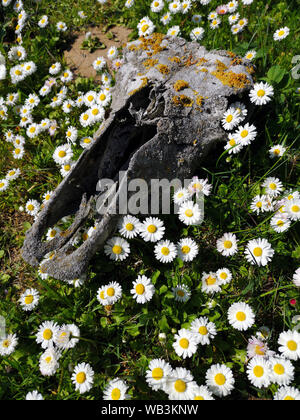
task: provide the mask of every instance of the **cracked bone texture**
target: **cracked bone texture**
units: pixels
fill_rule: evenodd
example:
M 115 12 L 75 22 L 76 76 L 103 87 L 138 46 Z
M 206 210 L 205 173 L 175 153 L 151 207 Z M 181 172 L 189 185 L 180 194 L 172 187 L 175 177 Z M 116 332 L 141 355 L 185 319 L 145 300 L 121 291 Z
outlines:
M 227 134 L 223 129 L 220 122 L 229 104 L 242 97 L 253 85 L 252 74 L 254 69 L 250 63 L 226 51 L 209 51 L 195 42 L 188 42 L 181 38 L 156 34 L 130 43 L 123 49 L 124 63 L 116 74 L 116 84 L 112 91 L 112 102 L 110 115 L 95 134 L 95 141 L 91 147 L 83 152 L 75 166 L 54 192 L 52 197 L 39 214 L 31 229 L 27 232 L 22 251 L 23 258 L 32 265 L 37 266 L 43 261 L 43 270 L 53 277 L 62 280 L 71 280 L 79 278 L 87 269 L 93 255 L 102 248 L 106 241 L 115 231 L 119 216 L 109 209 L 105 215 L 100 216 L 95 213 L 96 187 L 99 179 L 108 178 L 118 181 L 119 170 L 125 171 L 128 180 L 135 178 L 145 179 L 149 185 L 151 179 L 185 180 L 192 177 L 205 158 L 213 154 L 213 148 L 218 142 L 227 138 Z M 53 226 L 63 217 L 75 213 L 74 223 L 67 231 L 51 241 L 43 240 L 46 230 Z M 95 219 L 96 214 L 97 226 L 92 236 L 78 247 L 73 247 L 74 238 L 88 220 Z M 56 254 L 45 262 L 45 256 L 52 251 Z M 119 184 L 118 195 L 122 189 Z

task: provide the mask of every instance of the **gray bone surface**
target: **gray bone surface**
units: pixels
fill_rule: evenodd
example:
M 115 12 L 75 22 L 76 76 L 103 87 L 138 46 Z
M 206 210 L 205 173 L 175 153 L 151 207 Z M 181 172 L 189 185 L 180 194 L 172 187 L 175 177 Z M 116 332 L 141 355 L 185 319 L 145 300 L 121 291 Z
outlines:
M 85 272 L 92 257 L 101 248 L 116 228 L 119 216 L 108 210 L 106 214 L 100 217 L 95 232 L 79 248 L 74 248 L 73 243 L 74 237 L 90 217 L 95 216 L 94 202 L 97 197 L 96 185 L 100 179 L 109 178 L 117 181 L 119 171 L 125 171 L 128 180 L 135 178 L 142 178 L 150 184 L 151 179 L 190 179 L 216 143 L 227 138 L 227 134 L 223 129 L 220 123 L 229 104 L 238 99 L 254 85 L 249 69 L 249 62 L 240 59 L 225 51 L 209 51 L 195 42 L 188 42 L 181 38 L 164 37 L 157 34 L 130 43 L 123 49 L 124 61 L 116 76 L 116 84 L 112 91 L 112 103 L 109 117 L 95 134 L 95 141 L 91 147 L 83 152 L 73 169 L 55 190 L 51 199 L 39 214 L 34 224 L 27 233 L 22 252 L 23 259 L 34 266 L 38 266 L 47 253 L 55 250 L 55 256 L 43 264 L 43 268 L 49 275 L 62 280 L 78 279 Z M 52 241 L 43 241 L 43 237 L 47 229 L 53 226 L 63 217 L 75 213 L 74 222 L 70 228 Z M 180 86 L 181 81 L 185 82 L 181 90 Z

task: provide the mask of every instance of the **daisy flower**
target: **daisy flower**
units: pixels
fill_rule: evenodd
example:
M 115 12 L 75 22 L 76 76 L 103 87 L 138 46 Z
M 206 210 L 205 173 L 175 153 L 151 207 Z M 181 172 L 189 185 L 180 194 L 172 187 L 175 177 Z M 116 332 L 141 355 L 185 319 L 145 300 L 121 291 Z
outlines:
M 222 237 L 217 240 L 217 250 L 224 256 L 231 256 L 238 252 L 238 248 L 237 245 L 238 241 L 235 234 L 229 233 L 225 233 Z
M 165 25 L 169 24 L 171 20 L 171 14 L 169 13 L 164 14 L 161 18 L 160 21 Z
M 79 391 L 80 394 L 87 392 L 92 388 L 93 384 L 94 376 L 94 372 L 90 365 L 87 363 L 81 363 L 76 366 L 75 367 L 72 375 L 71 380 L 75 386 L 76 391 Z
M 293 275 L 293 279 L 292 280 L 294 284 L 296 287 L 300 287 L 300 269 L 299 267 Z
M 25 206 L 25 210 L 28 214 L 32 216 L 36 216 L 39 211 L 40 207 L 40 203 L 36 200 L 28 200 Z
M 26 131 L 26 135 L 30 138 L 35 138 L 40 132 L 39 125 L 35 123 L 33 123 L 29 125 Z
M 167 36 L 174 37 L 179 36 L 180 34 L 180 27 L 177 25 L 170 27 L 167 32 Z
M 194 394 L 192 398 L 190 399 L 195 400 L 214 400 L 214 399 L 211 392 L 209 391 L 208 387 L 203 385 L 199 386 L 197 385 L 194 389 Z
M 137 26 L 139 33 L 139 37 L 152 35 L 151 34 L 155 31 L 155 26 L 151 20 L 147 17 L 145 18 L 144 18 L 139 22 Z
M 267 196 L 265 195 L 259 196 L 261 195 L 258 195 L 253 198 L 250 206 L 251 210 L 257 214 L 259 214 L 268 210 L 267 200 Z
M 37 290 L 32 288 L 30 289 L 26 289 L 24 293 L 20 296 L 19 301 L 20 305 L 21 305 L 23 310 L 26 311 L 30 311 L 32 310 L 38 305 L 39 301 L 39 294 Z
M 194 390 L 197 385 L 190 371 L 186 369 L 181 367 L 177 367 L 177 368 L 173 370 L 169 375 L 165 384 L 164 385 L 163 389 L 168 395 L 169 400 L 187 400 L 191 399 L 194 394 Z
M 108 60 L 109 59 L 115 59 L 118 55 L 118 51 L 116 46 L 111 46 L 113 47 L 110 47 L 107 53 Z
M 165 228 L 163 223 L 159 218 L 149 217 L 148 217 L 141 223 L 140 223 L 138 227 L 140 236 L 147 242 L 149 241 L 152 242 L 156 242 L 160 240 L 164 235 L 165 231 Z
M 176 1 L 172 1 L 169 5 L 169 11 L 174 14 L 175 14 L 181 11 L 181 4 L 179 0 L 174 0 Z
M 224 129 L 227 130 L 231 130 L 239 124 L 241 120 L 240 117 L 240 113 L 236 110 L 234 108 L 230 108 L 224 113 L 223 117 L 222 122 L 221 120 Z
M 228 17 L 229 24 L 232 25 L 237 22 L 240 16 L 239 13 L 234 13 L 236 14 L 233 14 L 229 16 Z M 237 32 L 241 31 L 240 30 L 239 26 L 233 25 L 235 26 L 232 26 L 231 30 L 233 33 Z
M 269 351 L 268 347 L 266 343 L 260 339 L 254 336 L 253 336 L 248 340 L 247 351 L 247 356 L 248 358 L 261 357 L 265 357 L 269 355 Z
M 216 325 L 212 322 L 210 322 L 208 318 L 204 317 L 200 317 L 193 320 L 190 327 L 190 331 L 194 334 L 195 338 L 197 344 L 205 345 L 209 345 L 211 340 L 216 336 L 217 332 Z
M 248 364 L 247 367 L 247 376 L 252 385 L 258 388 L 267 387 L 271 384 L 269 365 L 268 361 L 264 358 L 257 356 L 253 358 L 252 358 Z
M 274 356 L 274 357 L 269 358 L 269 365 L 271 378 L 271 382 L 276 383 L 281 386 L 282 385 L 286 386 L 290 384 L 294 379 L 294 367 L 291 362 L 291 361 L 278 356 Z
M 238 5 L 238 1 L 236 0 L 232 0 L 228 2 L 226 6 L 227 6 L 228 10 L 230 13 L 235 12 L 236 8 L 237 10 Z
M 229 322 L 232 327 L 240 331 L 243 331 L 248 329 L 254 324 L 255 320 L 255 316 L 251 307 L 247 304 L 243 302 L 237 302 L 233 304 L 232 304 L 228 310 L 227 317 Z
M 192 182 L 188 185 L 188 190 L 192 196 L 193 195 L 196 194 L 197 198 L 202 192 L 203 195 L 208 196 L 210 195 L 212 187 L 212 185 L 208 183 L 208 179 L 200 179 L 196 176 L 192 178 Z
M 97 291 L 97 299 L 103 306 L 107 306 L 108 304 L 108 296 L 106 294 L 106 286 L 101 286 Z
M 21 147 L 16 147 L 13 151 L 13 158 L 16 159 L 22 159 L 24 155 L 25 151 L 24 147 L 20 146 Z
M 195 241 L 190 238 L 184 238 L 186 239 L 181 239 L 177 244 L 177 249 L 178 257 L 182 259 L 185 262 L 189 262 L 191 261 L 197 256 L 198 252 L 198 247 Z
M 161 262 L 164 263 L 168 263 L 172 261 L 176 258 L 177 252 L 175 244 L 173 243 L 168 240 L 164 240 L 157 243 L 154 249 L 154 253 L 156 258 Z
M 281 182 L 278 178 L 270 177 L 268 177 L 264 182 L 262 185 L 266 190 L 267 194 L 272 197 L 276 197 L 282 192 L 283 188 L 283 186 Z
M 54 339 L 56 346 L 62 349 L 67 349 L 74 348 L 77 343 L 79 342 L 80 332 L 79 328 L 74 324 L 69 324 L 65 325 L 64 323 L 59 329 L 56 334 Z
M 70 162 L 73 156 L 73 152 L 70 145 L 68 144 L 63 144 L 65 145 L 58 146 L 55 150 L 53 154 L 53 158 L 56 163 L 60 165 Z
M 111 93 L 106 90 L 108 89 L 103 89 L 98 93 L 96 98 L 97 104 L 103 106 L 101 107 L 105 107 L 110 103 L 111 99 Z
M 153 0 L 150 6 L 152 12 L 157 13 L 158 13 L 162 10 L 164 6 L 164 2 L 161 0 Z
M 130 291 L 137 303 L 139 303 L 143 304 L 151 300 L 155 292 L 155 288 L 150 279 L 143 275 L 141 276 L 139 275 L 137 279 L 133 283 L 133 287 Z
M 216 18 L 212 20 L 211 19 L 210 27 L 213 29 L 215 29 L 219 27 L 221 22 L 221 19 L 217 18 Z
M 172 372 L 172 368 L 170 364 L 166 362 L 162 359 L 153 359 L 149 364 L 148 368 L 146 372 L 146 381 L 151 388 L 155 391 L 156 391 L 163 388 L 168 378 L 171 374 Z
M 28 392 L 26 395 L 25 400 L 44 400 L 43 396 L 36 390 L 35 390 L 31 392 Z
M 290 220 L 289 220 L 287 215 L 283 214 L 277 214 L 271 218 L 270 223 L 271 227 L 276 231 L 274 232 L 280 233 L 284 232 L 289 229 L 289 228 L 291 224 Z
M 119 221 L 118 228 L 120 234 L 127 239 L 131 239 L 137 236 L 139 232 L 140 222 L 136 217 L 130 215 L 126 215 L 128 216 L 125 216 Z
M 67 83 L 71 81 L 72 81 L 73 77 L 73 73 L 70 70 L 66 69 L 60 77 L 60 78 L 63 83 Z
M 231 134 L 229 136 L 228 134 L 228 139 L 229 139 L 224 147 L 224 150 L 228 150 L 228 153 L 231 154 L 235 154 L 239 153 L 243 146 L 240 142 L 238 142 L 233 138 Z
M 19 168 L 15 168 L 10 170 L 9 170 L 6 175 L 5 179 L 10 182 L 16 179 L 20 176 L 21 172 Z M 1 180 L 0 182 L 0 191 L 1 189 Z
M 115 282 L 110 282 L 107 286 L 106 284 L 105 292 L 105 296 L 107 300 L 107 304 L 110 305 L 114 305 L 117 301 L 121 299 L 122 295 L 122 289 L 119 283 Z
M 244 59 L 251 61 L 255 58 L 257 53 L 255 52 L 257 51 L 251 50 L 247 52 L 246 53 Z
M 0 179 L 0 192 L 2 192 L 6 190 L 7 190 L 7 189 L 9 185 L 9 180 L 7 179 Z
M 197 24 L 201 22 L 202 18 L 202 16 L 197 14 L 195 15 L 193 15 L 192 18 L 192 22 Z
M 55 342 L 55 337 L 59 329 L 59 328 L 58 324 L 52 321 L 45 321 L 39 326 L 36 337 L 36 342 L 41 345 L 43 349 L 52 348 Z
M 216 273 L 217 278 L 220 284 L 223 285 L 230 283 L 230 282 L 232 278 L 232 274 L 230 270 L 226 268 L 220 268 L 222 269 L 218 269 Z
M 273 35 L 273 39 L 276 41 L 280 41 L 284 39 L 289 35 L 290 31 L 291 30 L 287 27 L 283 27 L 275 31 L 275 33 Z
M 122 380 L 118 378 L 114 378 L 116 379 L 111 380 L 105 387 L 103 391 L 103 400 L 124 400 L 129 399 L 129 395 L 126 394 L 126 393 L 128 389 L 128 385 Z
M 210 367 L 206 373 L 206 383 L 209 388 L 212 392 L 214 394 L 220 397 L 224 397 L 230 394 L 234 387 L 235 380 L 234 380 L 232 372 L 230 368 L 223 364 L 215 364 Z
M 190 33 L 190 37 L 192 41 L 199 41 L 203 38 L 205 30 L 201 27 L 195 27 Z
M 94 121 L 94 119 L 92 115 L 90 110 L 86 110 L 88 111 L 83 112 L 80 116 L 79 120 L 82 127 L 84 127 L 84 128 L 92 125 Z
M 294 199 L 288 200 L 287 199 L 285 207 L 285 211 L 286 211 L 288 216 L 291 220 L 296 221 L 300 219 L 300 199 L 298 198 Z
M 175 350 L 176 354 L 184 359 L 188 357 L 191 357 L 197 350 L 197 345 L 194 334 L 190 331 L 186 329 L 180 329 L 177 334 L 175 334 L 174 338 L 175 340 L 172 346 L 173 346 L 174 350 Z
M 212 272 L 207 273 L 203 271 L 202 278 L 202 282 L 201 291 L 205 293 L 210 294 L 217 293 L 221 291 L 220 287 L 221 283 L 217 277 L 216 273 Z
M 215 11 L 210 13 L 209 14 L 207 18 L 207 19 L 212 21 L 213 20 L 217 18 L 217 14 Z
M 182 14 L 186 14 L 190 10 L 192 6 L 192 1 L 194 0 L 184 0 L 181 2 L 181 6 Z
M 241 119 L 244 120 L 248 113 L 248 111 L 244 103 L 238 101 L 231 104 L 231 107 L 238 111 Z
M 111 260 L 118 261 L 122 261 L 127 258 L 130 252 L 130 247 L 129 243 L 125 240 L 121 238 L 117 237 L 112 237 L 114 238 L 109 239 L 104 247 L 104 250 L 105 254 L 109 256 Z
M 70 172 L 71 171 L 75 164 L 75 162 L 73 161 L 69 161 L 66 163 L 62 164 L 62 166 L 60 168 L 60 172 L 62 176 L 63 177 L 67 176 Z
M 173 196 L 173 200 L 175 204 L 180 205 L 186 201 L 190 199 L 190 193 L 187 188 L 180 188 L 175 192 Z
M 247 261 L 251 263 L 252 265 L 265 266 L 271 261 L 274 254 L 274 250 L 272 248 L 270 243 L 266 239 L 262 238 L 257 238 L 259 239 L 254 239 L 249 241 L 246 246 L 245 253 L 244 251 Z
M 93 68 L 97 71 L 101 71 L 106 65 L 106 61 L 104 57 L 100 56 L 95 60 L 94 60 L 93 64 Z
M 46 240 L 49 241 L 53 240 L 55 238 L 60 235 L 61 229 L 58 227 L 56 226 L 52 228 L 49 228 L 46 234 Z
M 271 101 L 271 98 L 274 94 L 274 90 L 272 86 L 267 83 L 261 82 L 254 84 L 254 86 L 252 90 L 251 88 L 249 95 L 250 101 L 256 105 L 264 105 L 270 101 Z
M 61 22 L 57 22 L 56 26 L 57 30 L 61 32 L 65 32 L 67 29 L 67 27 L 65 23 L 60 21 Z
M 274 395 L 274 400 L 300 400 L 300 391 L 294 387 L 286 386 L 281 386 Z
M 75 127 L 71 126 L 70 125 L 67 129 L 66 134 L 65 134 L 68 144 L 70 141 L 73 145 L 76 141 L 78 136 L 78 131 Z
M 247 146 L 248 145 L 256 138 L 257 134 L 256 127 L 248 123 L 243 126 L 238 127 L 238 129 L 234 132 L 232 136 L 236 142 L 242 144 L 243 146 Z
M 285 153 L 286 149 L 284 146 L 278 144 L 278 145 L 273 146 L 270 150 L 269 148 L 269 154 L 271 158 L 280 157 Z
M 192 202 L 194 201 L 189 200 L 189 201 L 184 202 L 180 207 L 178 211 L 179 220 L 183 222 L 184 224 L 189 225 L 196 225 L 202 223 L 203 219 L 202 211 L 200 209 L 197 203 Z
M 43 376 L 50 376 L 54 375 L 59 367 L 59 363 L 58 362 L 60 355 L 59 353 L 55 351 L 55 349 L 51 347 L 52 348 L 47 348 L 43 354 L 41 356 L 39 361 L 39 365 L 40 371 Z
M 177 285 L 177 286 L 172 288 L 172 292 L 176 301 L 183 302 L 185 302 L 190 299 L 191 293 L 189 289 L 185 284 L 180 284 L 182 285 Z
M 17 334 L 9 334 L 1 338 L 0 339 L 0 355 L 3 356 L 7 356 L 13 353 L 18 343 L 18 339 L 16 335 Z
M 287 330 L 289 331 L 282 332 L 279 337 L 278 341 L 279 347 L 278 351 L 283 354 L 281 355 L 284 357 L 291 360 L 298 360 L 300 357 L 300 332 L 299 334 L 296 330 L 290 331 L 292 330 Z

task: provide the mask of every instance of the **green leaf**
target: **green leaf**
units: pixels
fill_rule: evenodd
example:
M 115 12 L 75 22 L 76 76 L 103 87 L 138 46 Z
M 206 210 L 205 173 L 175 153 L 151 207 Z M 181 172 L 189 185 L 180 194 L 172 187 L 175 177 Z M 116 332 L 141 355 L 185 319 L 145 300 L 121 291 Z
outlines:
M 271 82 L 280 83 L 286 73 L 286 70 L 283 68 L 277 65 L 275 65 L 270 68 L 267 74 L 267 77 Z
M 0 250 L 0 259 L 4 256 L 5 252 L 4 250 Z
M 165 315 L 164 314 L 160 320 L 159 319 L 158 325 L 160 329 L 161 332 L 163 332 L 167 333 L 170 329 L 169 324 L 168 325 L 167 319 Z

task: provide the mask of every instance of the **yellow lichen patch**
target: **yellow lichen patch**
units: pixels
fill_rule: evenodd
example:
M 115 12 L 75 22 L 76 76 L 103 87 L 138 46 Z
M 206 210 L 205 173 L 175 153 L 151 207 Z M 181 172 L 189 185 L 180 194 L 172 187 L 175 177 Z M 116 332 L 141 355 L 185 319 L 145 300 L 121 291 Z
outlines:
M 189 67 L 193 65 L 197 64 L 198 60 L 193 58 L 192 54 L 184 61 L 183 65 L 184 63 L 184 66 L 188 66 Z
M 174 63 L 174 62 L 178 64 L 182 63 L 181 62 L 181 61 L 180 57 L 176 56 L 172 57 L 169 57 L 168 60 Z
M 236 54 L 230 51 L 227 51 L 227 55 L 232 58 L 235 58 L 236 56 Z
M 148 37 L 149 38 L 141 37 L 139 38 L 140 44 L 136 49 L 142 49 L 146 51 L 148 51 L 146 55 L 150 56 L 154 55 L 164 50 L 167 47 L 162 47 L 161 44 L 164 38 L 164 35 L 160 33 L 153 33 L 152 36 Z
M 250 81 L 245 74 L 241 73 L 238 74 L 231 71 L 225 71 L 217 70 L 211 73 L 211 74 L 215 76 L 216 78 L 222 82 L 222 84 L 231 87 L 238 89 L 243 89 L 245 86 L 250 84 Z
M 249 74 L 253 74 L 255 71 L 253 66 L 248 66 L 250 67 L 246 67 L 246 69 Z
M 161 74 L 165 75 L 169 74 L 170 70 L 168 66 L 163 64 L 159 64 L 156 66 L 156 70 L 157 68 Z
M 178 92 L 184 89 L 189 87 L 189 83 L 183 80 L 177 80 L 174 84 L 173 86 L 175 90 L 176 91 Z
M 144 77 L 141 79 L 142 81 L 141 85 L 137 88 L 129 92 L 128 95 L 131 96 L 142 89 L 143 88 L 148 84 L 148 78 L 146 77 Z
M 192 107 L 194 100 L 191 98 L 187 96 L 182 94 L 183 95 L 177 95 L 173 97 L 173 103 L 177 106 Z
M 196 104 L 201 108 L 203 104 L 204 98 L 203 96 L 199 95 L 197 95 L 196 100 Z
M 216 60 L 217 68 L 218 71 L 224 71 L 228 69 L 228 68 L 222 61 L 218 60 Z
M 237 57 L 236 57 L 231 60 L 230 65 L 240 65 L 244 62 L 243 61 L 241 58 Z
M 196 65 L 197 67 L 201 66 L 205 63 L 209 61 L 204 58 L 200 58 L 199 60 L 198 58 L 198 61 Z
M 158 59 L 148 59 L 143 62 L 144 67 L 148 70 L 150 68 L 154 66 L 158 63 Z

